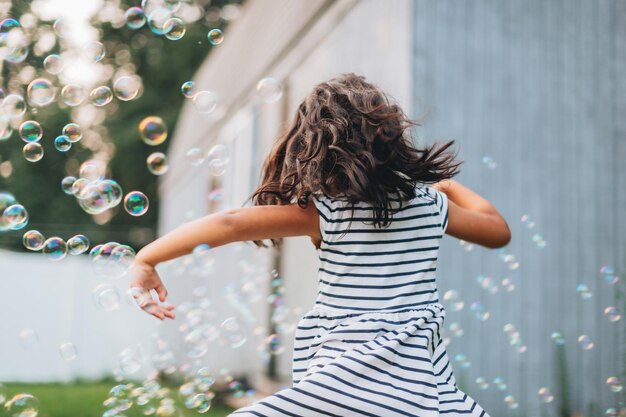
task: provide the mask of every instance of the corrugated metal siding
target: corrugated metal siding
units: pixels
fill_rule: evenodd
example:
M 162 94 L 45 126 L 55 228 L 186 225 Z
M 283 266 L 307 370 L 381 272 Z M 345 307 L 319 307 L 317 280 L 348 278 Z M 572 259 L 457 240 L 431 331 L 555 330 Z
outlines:
M 453 339 L 448 349 L 452 359 L 456 353 L 466 353 L 472 364 L 466 371 L 453 363 L 459 382 L 493 415 L 508 415 L 504 397 L 512 394 L 521 406 L 514 412 L 523 415 L 540 415 L 542 409 L 554 416 L 560 399 L 556 376 L 556 355 L 550 334 L 557 330 L 565 335 L 572 408 L 587 412 L 594 402 L 599 416 L 608 406 L 616 406 L 619 396 L 606 386 L 606 379 L 624 370 L 625 320 L 610 323 L 603 314 L 604 307 L 615 304 L 616 287 L 605 284 L 598 275 L 600 266 L 609 264 L 624 270 L 626 254 L 626 167 L 626 3 L 612 0 L 590 1 L 525 0 L 493 1 L 415 0 L 414 5 L 414 117 L 429 111 L 425 126 L 419 130 L 419 143 L 456 139 L 460 158 L 465 161 L 457 179 L 490 200 L 509 222 L 514 238 L 504 251 L 515 255 L 521 266 L 513 271 L 500 259 L 498 250 L 479 248 L 467 253 L 455 238 L 445 238 L 440 259 L 439 287 L 441 296 L 449 289 L 459 290 L 466 304 L 462 312 L 448 312 L 447 324 L 458 321 L 466 335 Z M 516 291 L 490 294 L 475 281 L 479 273 L 499 280 L 509 276 L 515 283 Z M 529 350 L 518 354 L 502 329 L 507 322 L 515 325 Z M 472 301 L 481 301 L 492 315 L 486 322 L 477 321 L 468 310 Z M 594 294 L 587 302 L 577 298 L 576 285 L 586 283 Z M 545 385 L 557 398 L 543 407 L 537 390 Z M 576 339 L 581 334 L 588 334 L 596 345 L 590 350 L 582 350 Z M 509 385 L 506 391 L 497 391 L 492 382 L 498 375 Z M 525 228 L 519 217 L 528 213 L 537 225 L 532 229 Z M 540 233 L 547 242 L 546 248 L 538 248 L 532 240 L 533 233 Z M 483 156 L 491 155 L 498 165 L 493 171 L 480 161 Z M 474 380 L 483 375 L 491 386 L 482 392 Z

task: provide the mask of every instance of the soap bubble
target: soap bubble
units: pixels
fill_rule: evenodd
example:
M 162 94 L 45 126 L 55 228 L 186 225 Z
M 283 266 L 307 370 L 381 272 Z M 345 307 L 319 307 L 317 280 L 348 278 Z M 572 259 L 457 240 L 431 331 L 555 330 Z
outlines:
M 164 35 L 167 31 L 166 23 L 172 16 L 171 11 L 165 8 L 159 7 L 150 12 L 147 19 L 148 25 L 150 29 L 154 34 L 159 35 Z
M 518 403 L 512 395 L 507 395 L 504 399 L 505 403 L 507 403 L 509 409 L 514 409 L 518 408 L 519 404 Z
M 489 155 L 486 155 L 482 157 L 482 162 L 488 166 L 488 168 L 493 169 L 494 169 L 497 167 L 497 163 L 493 160 L 493 157 Z
M 123 101 L 129 101 L 134 99 L 138 96 L 141 86 L 141 80 L 138 76 L 132 75 L 134 76 L 123 76 L 117 79 L 113 84 L 113 90 L 117 98 Z
M 565 342 L 564 338 L 560 332 L 553 332 L 551 336 L 552 339 L 555 344 L 559 345 L 563 345 Z
M 4 18 L 0 23 L 0 40 L 3 40 L 8 34 L 11 30 L 20 27 L 19 21 L 13 18 Z
M 464 333 L 464 332 L 461 326 L 458 322 L 454 322 L 449 325 L 449 330 L 452 334 L 453 336 L 458 337 L 462 337 Z
M 148 169 L 152 174 L 157 175 L 162 175 L 166 173 L 169 168 L 167 158 L 165 154 L 161 152 L 154 152 L 148 156 L 146 161 Z
M 89 247 L 89 241 L 87 237 L 81 234 L 74 236 L 67 241 L 67 246 L 69 254 L 74 255 L 78 255 L 83 253 L 87 251 Z
M 24 233 L 23 237 L 23 241 L 24 247 L 30 250 L 34 251 L 38 251 L 42 249 L 44 245 L 45 238 L 44 238 L 43 234 L 36 230 L 31 230 Z
M 275 79 L 271 77 L 267 77 L 262 79 L 258 82 L 256 87 L 257 93 L 261 100 L 266 103 L 273 103 L 278 101 L 282 96 L 282 88 L 279 82 Z
M 210 113 L 214 111 L 217 106 L 217 96 L 213 93 L 209 91 L 201 91 L 193 96 L 193 102 L 194 106 L 199 112 L 204 113 Z
M 125 375 L 130 375 L 134 374 L 141 368 L 142 364 L 142 358 L 140 353 L 137 349 L 131 348 L 125 348 L 120 354 L 120 368 Z
M 594 344 L 591 339 L 588 335 L 580 335 L 578 338 L 578 342 L 581 346 L 583 349 L 588 350 L 592 349 L 594 346 Z
M 37 333 L 32 329 L 25 328 L 21 330 L 19 334 L 19 339 L 21 346 L 28 350 L 31 350 L 39 346 L 39 337 Z
M 149 202 L 147 197 L 142 192 L 136 191 L 132 191 L 127 194 L 124 199 L 124 208 L 130 215 L 135 216 L 140 216 L 146 213 L 149 207 Z
M 85 51 L 86 56 L 93 60 L 93 62 L 99 62 L 105 57 L 106 53 L 105 46 L 101 42 L 97 41 L 93 41 L 86 46 Z
M 477 377 L 475 381 L 481 390 L 485 390 L 486 389 L 489 387 L 489 384 L 484 377 Z
M 191 165 L 196 166 L 197 166 L 201 165 L 204 161 L 204 156 L 199 148 L 195 147 L 193 147 L 188 150 L 186 154 L 187 159 L 190 161 Z
M 168 133 L 167 128 L 163 120 L 157 116 L 150 116 L 143 119 L 140 123 L 138 127 L 141 138 L 147 144 L 151 146 L 155 146 L 163 143 L 167 138 Z
M 6 403 L 4 407 L 6 411 L 10 417 L 34 417 L 38 416 L 40 404 L 36 397 L 25 393 L 16 395 L 8 401 Z
M 66 342 L 66 343 L 61 344 L 59 348 L 59 353 L 62 359 L 66 361 L 71 361 L 77 358 L 77 350 L 74 344 L 70 342 Z
M 96 273 L 105 277 L 113 279 L 119 279 L 127 273 L 135 259 L 135 251 L 130 247 L 126 245 L 122 245 L 116 242 L 110 242 L 94 247 L 90 252 L 93 267 Z
M 453 311 L 459 311 L 463 309 L 464 305 L 464 301 L 460 299 L 459 293 L 455 290 L 449 290 L 444 293 L 443 300 L 450 303 L 452 312 Z
M 106 86 L 101 86 L 94 88 L 91 92 L 89 96 L 92 103 L 96 106 L 100 107 L 104 106 L 108 104 L 112 101 L 113 94 L 110 88 Z
M 265 342 L 268 352 L 274 355 L 278 355 L 284 352 L 285 348 L 280 339 L 280 337 L 276 334 L 271 334 L 273 335 L 269 335 L 266 339 Z
M 86 93 L 83 87 L 79 85 L 73 84 L 67 84 L 61 91 L 61 98 L 64 103 L 70 107 L 74 107 L 80 105 L 84 101 L 86 97 Z
M 90 181 L 99 180 L 103 178 L 102 166 L 98 164 L 98 162 L 94 160 L 87 160 L 80 165 L 79 172 L 79 177 L 90 180 Z
M 538 395 L 539 395 L 543 402 L 548 403 L 553 401 L 554 397 L 553 395 L 547 387 L 541 387 L 538 391 Z
M 607 284 L 612 285 L 618 282 L 619 281 L 619 277 L 615 272 L 614 268 L 611 266 L 606 265 L 608 266 L 603 266 L 600 270 L 601 276 L 602 274 L 603 279 Z
M 22 140 L 28 143 L 33 142 L 37 142 L 42 138 L 43 132 L 41 125 L 36 121 L 29 120 L 22 123 L 19 128 L 19 133 Z
M 224 39 L 224 36 L 222 30 L 218 29 L 213 29 L 208 32 L 207 37 L 209 41 L 212 45 L 218 45 L 222 43 Z
M 59 37 L 64 38 L 68 36 L 69 34 L 69 26 L 67 22 L 62 18 L 58 18 L 53 24 L 53 29 L 54 31 Z
M 474 312 L 475 314 L 476 319 L 480 321 L 485 321 L 489 318 L 490 314 L 491 313 L 487 312 L 482 304 L 478 302 L 473 302 L 470 307 L 470 310 Z
M 184 35 L 186 31 L 185 25 L 181 19 L 176 17 L 174 17 L 167 20 L 164 24 L 165 33 L 165 37 L 171 40 L 177 40 L 181 39 Z
M 195 92 L 195 83 L 192 81 L 186 81 L 186 82 L 182 84 L 181 89 L 182 94 L 187 98 L 191 98 L 194 96 Z
M 581 300 L 588 300 L 592 298 L 593 294 L 590 290 L 587 285 L 583 284 L 579 284 L 576 289 L 577 293 L 578 293 Z
M 207 153 L 207 159 L 211 162 L 215 161 L 221 164 L 226 164 L 230 161 L 230 157 L 229 153 L 227 149 L 224 145 L 218 144 L 210 148 L 210 149 Z
M 63 70 L 64 64 L 60 55 L 56 54 L 50 54 L 44 59 L 43 64 L 45 70 L 49 73 L 54 75 L 58 74 Z
M 230 317 L 223 321 L 220 327 L 220 335 L 222 338 L 221 340 L 229 345 L 234 348 L 238 348 L 244 345 L 247 340 L 245 333 L 241 327 L 236 317 Z
M 78 179 L 77 179 L 73 182 L 71 190 L 72 190 L 72 194 L 77 198 L 81 199 L 83 189 L 90 183 L 90 180 L 89 180 L 85 178 L 80 178 Z
M 13 132 L 13 129 L 8 120 L 0 120 L 0 141 L 2 141 L 6 140 L 10 138 Z
M 51 237 L 46 240 L 42 249 L 42 251 L 50 260 L 54 261 L 58 261 L 66 257 L 67 251 L 67 246 L 64 240 L 59 237 Z
M 618 377 L 613 376 L 608 378 L 606 382 L 609 386 L 612 392 L 618 392 L 622 391 L 623 387 Z
M 18 118 L 25 114 L 26 110 L 26 104 L 23 97 L 19 95 L 15 94 L 10 94 L 4 98 L 1 105 L 1 109 L 2 115 L 9 119 Z
M 125 18 L 127 26 L 131 29 L 138 29 L 142 27 L 146 22 L 146 18 L 143 9 L 139 7 L 131 7 L 125 11 Z
M 76 177 L 70 176 L 65 176 L 61 182 L 61 187 L 64 193 L 68 195 L 73 195 L 73 193 L 72 188 L 75 181 L 77 180 Z
M 470 367 L 472 362 L 468 360 L 467 356 L 463 353 L 459 353 L 455 355 L 455 359 L 459 364 L 460 367 L 466 369 Z
M 495 377 L 493 380 L 493 384 L 495 385 L 498 390 L 504 391 L 507 389 L 507 385 L 501 377 Z
M 607 306 L 604 311 L 604 315 L 612 322 L 616 322 L 620 320 L 621 316 L 617 308 L 613 306 Z
M 118 309 L 120 305 L 120 296 L 116 288 L 109 284 L 103 283 L 95 287 L 93 291 L 93 299 L 95 304 L 98 309 L 105 311 L 112 311 Z
M 55 138 L 54 145 L 57 150 L 61 152 L 66 152 L 70 150 L 72 146 L 72 144 L 69 140 L 68 136 L 64 135 L 60 135 Z
M 45 106 L 49 104 L 54 100 L 56 93 L 54 88 L 52 84 L 49 80 L 42 78 L 37 78 L 30 82 L 27 88 L 27 96 L 31 104 L 35 106 Z
M 25 227 L 28 223 L 29 217 L 28 213 L 24 207 L 20 204 L 14 204 L 6 208 L 5 208 L 2 214 L 2 222 L 3 226 L 7 227 L 13 230 L 19 230 Z

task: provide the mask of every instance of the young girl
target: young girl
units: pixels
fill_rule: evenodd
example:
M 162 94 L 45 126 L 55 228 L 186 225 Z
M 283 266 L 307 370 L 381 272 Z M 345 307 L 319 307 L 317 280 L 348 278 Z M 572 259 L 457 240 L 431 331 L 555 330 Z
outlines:
M 163 304 L 168 294 L 154 267 L 159 263 L 190 253 L 199 243 L 215 247 L 237 241 L 253 241 L 262 246 L 267 238 L 276 244 L 286 236 L 309 236 L 319 255 L 319 292 L 314 308 L 301 319 L 296 331 L 293 358 L 293 386 L 233 413 L 237 416 L 489 416 L 470 396 L 459 390 L 440 334 L 446 312 L 439 298 L 435 278 L 439 245 L 444 233 L 494 249 L 508 244 L 511 235 L 506 221 L 489 202 L 452 179 L 460 165 L 446 149 L 455 142 L 423 149 L 415 149 L 406 130 L 415 124 L 381 90 L 361 76 L 347 74 L 315 86 L 299 106 L 296 115 L 264 164 L 262 181 L 252 198 L 255 206 L 216 213 L 188 223 L 149 244 L 138 253 L 131 274 L 131 286 L 156 291 L 159 299 L 145 302 L 145 310 L 159 319 L 174 318 L 173 307 Z

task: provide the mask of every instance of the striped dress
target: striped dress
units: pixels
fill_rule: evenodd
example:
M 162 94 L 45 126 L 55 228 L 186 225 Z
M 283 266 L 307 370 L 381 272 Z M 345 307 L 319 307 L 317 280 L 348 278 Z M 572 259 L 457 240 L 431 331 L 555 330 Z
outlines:
M 407 416 L 434 417 L 439 415 L 489 417 L 477 402 L 458 388 L 440 332 L 444 322 L 445 310 L 439 299 L 436 283 L 436 269 L 439 246 L 448 222 L 448 202 L 446 194 L 428 186 L 418 186 L 413 201 L 404 202 L 388 228 L 377 228 L 371 224 L 372 207 L 362 203 L 353 208 L 344 201 L 318 195 L 313 198 L 319 214 L 322 242 L 319 250 L 319 292 L 314 308 L 302 318 L 296 330 L 293 357 L 293 386 L 235 412 L 232 416 L 367 416 L 378 417 Z

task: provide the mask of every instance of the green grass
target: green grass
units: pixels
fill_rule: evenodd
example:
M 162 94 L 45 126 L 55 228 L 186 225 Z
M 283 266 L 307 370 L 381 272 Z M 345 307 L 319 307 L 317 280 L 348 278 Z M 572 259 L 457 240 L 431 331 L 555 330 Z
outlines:
M 40 411 L 37 417 L 100 417 L 105 410 L 102 403 L 108 396 L 109 390 L 117 383 L 113 382 L 89 382 L 85 383 L 59 384 L 55 383 L 47 384 L 30 384 L 4 383 L 8 391 L 8 398 L 20 393 L 27 393 L 36 397 L 40 403 Z M 232 410 L 216 403 L 206 414 L 200 414 L 194 411 L 185 409 L 181 402 L 175 387 L 169 387 L 172 391 L 171 398 L 175 399 L 185 417 L 205 415 L 216 417 L 227 416 Z M 123 414 L 128 417 L 145 417 L 135 405 Z M 4 407 L 0 407 L 0 417 L 8 416 Z

